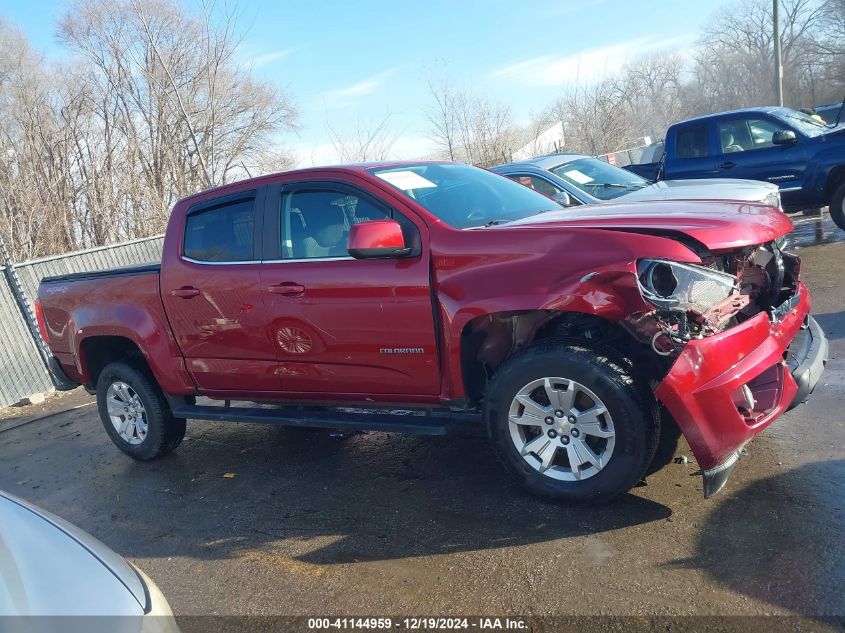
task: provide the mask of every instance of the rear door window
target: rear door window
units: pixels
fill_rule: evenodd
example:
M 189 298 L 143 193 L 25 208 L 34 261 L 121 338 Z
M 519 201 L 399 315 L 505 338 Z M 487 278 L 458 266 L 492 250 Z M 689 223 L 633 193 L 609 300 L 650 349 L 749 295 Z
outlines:
M 192 260 L 200 262 L 214 262 L 219 263 L 253 261 L 257 259 L 254 248 L 254 222 L 255 202 L 254 197 L 250 197 L 227 201 L 217 205 L 204 204 L 200 209 L 189 211 L 186 220 L 183 248 L 183 255 Z
M 704 124 L 691 125 L 678 130 L 676 141 L 676 151 L 677 157 L 683 159 L 708 157 L 707 129 Z

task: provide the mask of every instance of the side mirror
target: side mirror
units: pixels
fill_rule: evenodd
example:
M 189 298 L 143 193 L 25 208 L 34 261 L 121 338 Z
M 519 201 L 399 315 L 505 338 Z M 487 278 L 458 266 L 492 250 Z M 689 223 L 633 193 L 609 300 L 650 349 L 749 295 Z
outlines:
M 572 205 L 572 201 L 570 195 L 564 191 L 560 191 L 552 196 L 553 199 L 564 207 L 568 207 Z
M 789 145 L 793 144 L 797 142 L 797 138 L 795 132 L 791 130 L 779 130 L 774 133 L 772 140 L 773 145 Z
M 402 257 L 410 254 L 411 249 L 406 247 L 401 227 L 395 220 L 388 219 L 366 221 L 353 225 L 350 229 L 348 240 L 348 251 L 351 256 L 358 259 L 395 258 Z

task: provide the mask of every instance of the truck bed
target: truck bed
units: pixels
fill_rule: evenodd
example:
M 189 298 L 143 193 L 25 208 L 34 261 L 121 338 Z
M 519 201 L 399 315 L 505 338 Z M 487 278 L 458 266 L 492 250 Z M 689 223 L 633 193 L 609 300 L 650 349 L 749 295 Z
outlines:
M 139 274 L 160 273 L 161 264 L 141 264 L 96 271 L 91 271 L 44 277 L 40 283 L 66 282 L 73 281 L 90 280 L 108 277 Z

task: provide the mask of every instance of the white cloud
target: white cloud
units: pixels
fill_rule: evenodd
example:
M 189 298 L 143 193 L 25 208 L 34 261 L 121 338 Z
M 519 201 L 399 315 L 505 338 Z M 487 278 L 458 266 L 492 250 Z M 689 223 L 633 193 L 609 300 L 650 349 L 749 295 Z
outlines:
M 324 103 L 327 108 L 347 106 L 359 98 L 376 92 L 387 80 L 392 75 L 399 69 L 393 68 L 378 73 L 347 86 L 322 92 L 319 96 L 320 100 Z
M 667 39 L 659 40 L 641 38 L 576 54 L 557 56 L 549 54 L 515 62 L 504 66 L 491 72 L 488 77 L 492 79 L 510 79 L 522 84 L 532 86 L 553 86 L 569 83 L 587 84 L 600 79 L 619 70 L 626 63 L 640 55 L 660 49 L 665 49 L 689 42 L 691 35 L 682 35 Z
M 255 56 L 250 60 L 253 67 L 257 67 L 277 61 L 290 55 L 293 51 L 293 49 L 281 49 L 272 52 Z

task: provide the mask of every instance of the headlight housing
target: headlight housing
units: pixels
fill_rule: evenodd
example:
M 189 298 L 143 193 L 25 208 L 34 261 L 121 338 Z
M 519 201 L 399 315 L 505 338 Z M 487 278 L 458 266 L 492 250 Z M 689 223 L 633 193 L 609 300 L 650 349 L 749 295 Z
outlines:
M 736 290 L 738 279 L 732 275 L 694 265 L 655 259 L 642 259 L 637 262 L 639 286 L 644 298 L 659 308 L 672 310 L 704 312 L 726 299 Z
M 781 196 L 779 191 L 774 191 L 766 195 L 764 202 L 769 205 L 777 208 L 782 211 L 782 205 Z

